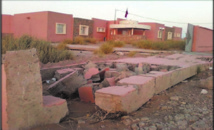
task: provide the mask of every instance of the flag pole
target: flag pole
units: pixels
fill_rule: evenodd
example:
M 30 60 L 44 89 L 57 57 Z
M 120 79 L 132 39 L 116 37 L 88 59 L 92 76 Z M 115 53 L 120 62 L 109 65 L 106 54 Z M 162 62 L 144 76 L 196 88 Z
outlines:
M 116 10 L 115 8 L 115 13 L 114 22 L 116 25 Z

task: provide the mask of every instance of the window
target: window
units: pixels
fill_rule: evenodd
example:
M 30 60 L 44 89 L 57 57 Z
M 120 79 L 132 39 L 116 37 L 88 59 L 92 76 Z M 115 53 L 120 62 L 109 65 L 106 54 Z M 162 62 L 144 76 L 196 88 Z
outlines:
M 162 30 L 159 30 L 158 33 L 158 38 L 162 38 Z
M 56 23 L 56 34 L 66 34 L 66 24 L 60 23 Z
M 172 32 L 168 32 L 168 34 L 167 39 L 170 40 L 172 39 Z
M 105 28 L 101 27 L 97 27 L 97 32 L 105 32 Z
M 89 31 L 89 26 L 84 25 L 80 25 L 79 28 L 79 35 L 88 35 Z

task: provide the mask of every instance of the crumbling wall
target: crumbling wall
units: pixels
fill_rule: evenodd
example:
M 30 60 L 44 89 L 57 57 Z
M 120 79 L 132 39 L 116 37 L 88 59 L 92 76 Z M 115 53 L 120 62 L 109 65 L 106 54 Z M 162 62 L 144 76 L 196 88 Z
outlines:
M 36 53 L 36 49 L 31 49 L 29 50 L 24 50 L 7 52 L 5 56 L 5 62 L 2 66 L 3 70 L 2 69 L 3 75 L 3 83 L 2 87 L 4 94 L 3 101 L 4 107 L 2 111 L 4 113 L 2 121 L 4 125 L 4 129 L 14 130 L 18 129 L 22 129 L 32 127 L 38 125 L 50 123 L 58 123 L 61 118 L 64 117 L 67 111 L 67 104 L 65 100 L 51 97 L 47 100 L 43 102 L 43 100 L 49 98 L 42 95 L 42 84 L 40 72 L 39 60 Z

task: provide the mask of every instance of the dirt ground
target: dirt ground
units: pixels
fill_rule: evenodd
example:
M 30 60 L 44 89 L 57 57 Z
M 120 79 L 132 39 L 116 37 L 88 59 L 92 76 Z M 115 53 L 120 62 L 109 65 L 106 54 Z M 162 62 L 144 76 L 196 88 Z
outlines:
M 128 114 L 123 114 L 119 113 L 113 114 L 106 113 L 102 111 L 94 104 L 81 102 L 79 98 L 67 100 L 68 105 L 69 115 L 62 120 L 59 124 L 51 124 L 42 126 L 38 126 L 31 129 L 32 130 L 133 130 L 153 130 L 159 129 L 168 130 L 187 129 L 191 130 L 198 129 L 206 129 L 213 130 L 213 90 L 206 90 L 209 92 L 206 94 L 201 94 L 202 88 L 196 85 L 193 85 L 191 81 L 193 81 L 207 78 L 213 75 L 213 70 L 206 70 L 176 85 L 175 85 L 168 89 L 155 96 L 149 101 L 141 107 L 136 111 Z M 108 59 L 113 59 L 124 58 L 128 56 L 121 56 L 114 54 L 109 55 L 104 57 L 93 56 L 92 52 L 82 52 L 76 51 L 74 55 L 78 55 L 74 61 L 64 61 L 56 64 L 58 65 L 62 65 L 74 63 L 79 63 L 90 60 L 93 61 L 100 61 Z M 155 54 L 145 54 L 138 54 L 134 57 L 142 56 L 144 57 Z M 41 67 L 50 67 L 55 64 L 49 63 L 45 65 L 41 64 Z M 164 54 L 157 54 L 160 55 L 169 55 L 169 52 Z

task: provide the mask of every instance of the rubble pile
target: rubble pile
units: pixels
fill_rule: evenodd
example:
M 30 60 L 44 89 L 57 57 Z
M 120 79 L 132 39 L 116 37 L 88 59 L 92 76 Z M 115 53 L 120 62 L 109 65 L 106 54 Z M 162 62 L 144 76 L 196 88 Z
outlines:
M 88 61 L 86 64 L 78 66 L 59 69 L 55 70 L 55 74 L 50 80 L 46 80 L 44 84 L 48 85 L 48 87 L 45 91 L 54 96 L 66 99 L 80 97 L 81 101 L 94 103 L 95 101 L 95 92 L 100 89 L 112 86 L 119 85 L 118 82 L 122 79 L 132 76 L 137 75 L 149 73 L 151 71 L 168 71 L 173 70 L 178 68 L 180 67 L 173 66 L 169 66 L 151 65 L 147 63 L 134 64 L 124 63 L 109 62 L 95 63 Z

